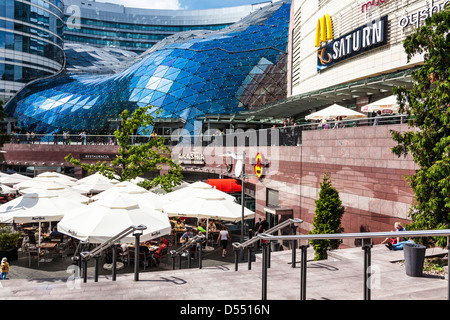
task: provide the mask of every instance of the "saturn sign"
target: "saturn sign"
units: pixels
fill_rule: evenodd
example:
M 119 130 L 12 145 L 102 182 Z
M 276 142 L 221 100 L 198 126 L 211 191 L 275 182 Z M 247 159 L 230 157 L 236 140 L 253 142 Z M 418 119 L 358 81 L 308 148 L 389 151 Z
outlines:
M 336 63 L 358 55 L 386 44 L 387 42 L 387 16 L 385 16 L 372 22 L 329 42 L 317 50 L 317 70 L 320 71 L 332 66 Z M 326 23 L 327 27 L 322 29 L 324 29 L 328 31 L 330 23 Z M 317 33 L 322 34 L 323 30 Z M 316 38 L 316 47 L 317 45 L 317 36 Z

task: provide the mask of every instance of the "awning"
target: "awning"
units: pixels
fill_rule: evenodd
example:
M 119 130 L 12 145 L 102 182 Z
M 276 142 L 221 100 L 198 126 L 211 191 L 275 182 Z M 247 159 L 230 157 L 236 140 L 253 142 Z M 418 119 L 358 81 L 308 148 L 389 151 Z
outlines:
M 208 179 L 206 182 L 217 189 L 224 192 L 229 193 L 236 193 L 241 192 L 242 188 L 240 183 L 235 179 Z

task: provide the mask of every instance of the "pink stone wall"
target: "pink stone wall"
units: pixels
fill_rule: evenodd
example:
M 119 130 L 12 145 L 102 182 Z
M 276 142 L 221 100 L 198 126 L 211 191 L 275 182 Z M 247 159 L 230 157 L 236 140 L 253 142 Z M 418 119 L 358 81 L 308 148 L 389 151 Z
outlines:
M 340 197 L 346 210 L 343 219 L 344 232 L 354 232 L 369 231 L 373 232 L 392 230 L 395 221 L 408 222 L 408 210 L 414 198 L 412 191 L 405 181 L 404 176 L 414 174 L 417 167 L 410 157 L 398 158 L 390 150 L 395 144 L 390 135 L 390 130 L 402 131 L 407 129 L 407 125 L 388 125 L 390 126 L 362 127 L 340 129 L 307 131 L 303 132 L 302 146 L 276 147 L 221 148 L 201 147 L 184 148 L 182 152 L 193 152 L 205 154 L 205 162 L 204 166 L 184 165 L 186 172 L 205 172 L 230 177 L 234 175 L 226 173 L 225 159 L 223 155 L 228 151 L 237 153 L 246 152 L 246 172 L 249 176 L 248 183 L 254 187 L 257 216 L 265 216 L 265 210 L 267 189 L 279 190 L 279 205 L 293 209 L 294 217 L 303 219 L 299 233 L 306 233 L 311 230 L 314 217 L 315 205 L 323 176 L 326 172 L 330 174 L 332 183 L 340 193 Z M 108 154 L 117 152 L 117 146 L 99 145 L 92 146 L 70 145 L 11 145 L 2 148 L 8 152 L 3 154 L 5 161 L 22 162 L 52 162 L 69 164 L 63 158 L 71 152 L 76 159 L 82 153 Z M 259 151 L 269 163 L 265 176 L 260 179 L 256 178 L 253 171 L 256 155 Z M 177 156 L 180 150 L 174 147 L 173 156 Z M 82 170 L 76 170 L 76 175 L 80 179 Z M 353 246 L 351 241 L 344 245 Z

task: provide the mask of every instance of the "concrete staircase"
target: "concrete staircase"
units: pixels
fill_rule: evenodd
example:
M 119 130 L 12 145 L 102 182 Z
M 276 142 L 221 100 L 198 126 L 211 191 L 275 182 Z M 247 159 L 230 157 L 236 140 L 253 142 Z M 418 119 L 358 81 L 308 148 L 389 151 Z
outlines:
M 69 274 L 65 277 L 32 280 L 26 279 L 14 279 L 0 281 L 0 299 L 43 300 L 86 300 L 90 299 L 125 300 L 151 299 L 156 300 L 260 300 L 262 295 L 261 266 L 261 254 L 256 254 L 256 261 L 252 263 L 252 270 L 247 270 L 247 262 L 240 263 L 238 272 L 234 271 L 234 264 L 226 262 L 220 265 L 203 267 L 203 269 L 190 269 L 159 271 L 140 273 L 139 281 L 134 281 L 134 274 L 117 274 L 117 281 L 112 281 L 110 276 L 101 276 L 96 284 L 91 276 L 86 284 Z M 307 284 L 306 299 L 327 300 L 363 300 L 363 251 L 359 248 L 345 249 L 332 252 L 328 261 L 312 261 L 313 251 L 310 247 L 308 253 Z M 434 277 L 410 277 L 405 274 L 404 268 L 401 264 L 389 262 L 393 260 L 402 260 L 402 253 L 389 251 L 383 246 L 375 246 L 373 250 L 372 264 L 377 274 L 372 291 L 372 300 L 400 299 L 405 300 L 446 300 L 448 292 L 448 281 Z M 268 290 L 267 299 L 272 300 L 298 300 L 300 296 L 300 263 L 293 269 L 291 263 L 291 251 L 272 252 L 271 259 L 271 267 L 268 272 Z M 301 257 L 298 251 L 297 260 Z

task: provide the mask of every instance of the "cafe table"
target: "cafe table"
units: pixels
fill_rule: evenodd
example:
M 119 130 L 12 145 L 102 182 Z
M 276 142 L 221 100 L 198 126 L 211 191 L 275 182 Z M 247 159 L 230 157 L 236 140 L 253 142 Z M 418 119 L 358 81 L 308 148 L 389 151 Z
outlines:
M 50 253 L 50 250 L 55 250 L 57 246 L 57 243 L 42 243 L 36 246 L 39 249 L 43 249 L 44 251 L 44 258 L 39 262 L 50 262 L 54 260 L 51 258 L 46 259 L 46 253 Z

